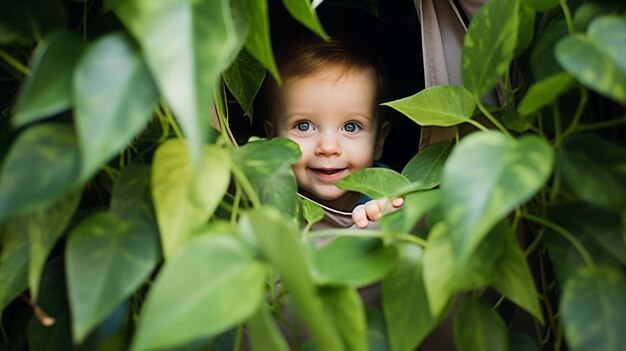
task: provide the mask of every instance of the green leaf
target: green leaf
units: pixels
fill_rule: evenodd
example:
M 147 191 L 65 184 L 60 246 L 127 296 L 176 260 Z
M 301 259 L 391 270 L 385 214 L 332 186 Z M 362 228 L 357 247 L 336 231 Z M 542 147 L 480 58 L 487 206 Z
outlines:
M 541 351 L 541 350 L 536 340 L 529 336 L 525 334 L 519 333 L 512 333 L 509 337 L 508 350 L 511 351 Z
M 605 267 L 583 267 L 576 272 L 578 273 L 566 282 L 561 298 L 560 305 L 561 316 L 567 343 L 573 351 L 592 350 L 621 350 L 626 342 L 626 335 L 624 331 L 626 327 L 626 316 L 623 312 L 626 308 L 626 279 L 622 270 Z
M 506 327 L 499 315 L 495 312 L 493 308 L 478 298 L 473 297 L 463 301 L 458 308 L 454 321 L 454 337 L 457 350 L 461 351 L 470 350 L 474 351 L 501 350 L 506 350 L 508 343 Z
M 300 202 L 302 206 L 302 213 L 304 218 L 307 223 L 312 224 L 316 223 L 320 221 L 324 218 L 324 212 L 322 208 L 317 204 L 307 199 L 302 198 Z
M 626 27 L 626 21 L 609 17 L 605 17 L 596 20 L 591 24 L 587 35 L 573 34 L 561 40 L 556 47 L 555 55 L 558 61 L 565 70 L 586 86 L 610 98 L 626 104 L 626 65 L 622 61 L 626 52 L 623 48 L 626 44 L 626 40 L 623 36 L 623 32 Z M 617 45 L 616 49 L 611 47 Z
M 138 49 L 127 35 L 119 33 L 108 35 L 100 39 L 87 49 L 79 63 L 74 76 L 74 86 L 75 116 L 79 143 L 81 148 L 81 178 L 87 180 L 104 163 L 124 149 L 147 124 L 158 102 L 159 95 L 157 89 Z
M 477 98 L 488 92 L 495 86 L 507 69 L 514 56 L 514 52 L 518 36 L 519 20 L 520 22 L 519 0 L 491 0 L 479 9 L 473 17 L 467 32 L 464 37 L 462 63 L 462 77 L 465 87 Z
M 589 25 L 594 19 L 607 15 L 616 15 L 618 16 L 624 14 L 624 4 L 617 2 L 592 2 L 590 3 L 581 3 L 576 9 L 573 19 L 574 27 L 577 32 L 586 32 Z
M 501 221 L 482 241 L 469 259 L 465 262 L 460 261 L 454 252 L 453 242 L 447 227 L 443 221 L 434 225 L 429 234 L 428 243 L 423 255 L 424 281 L 429 302 L 430 311 L 432 315 L 440 315 L 453 296 L 458 292 L 470 289 L 474 290 L 485 288 L 491 281 L 494 268 L 504 251 L 506 237 L 509 233 L 506 228 L 506 221 Z
M 405 196 L 403 206 L 399 209 L 383 216 L 380 220 L 381 227 L 384 231 L 394 233 L 409 233 L 415 228 L 419 220 L 430 210 L 439 204 L 441 200 L 441 191 L 437 189 L 428 191 L 411 193 Z
M 110 314 L 119 303 L 129 296 L 140 286 L 153 270 L 159 257 L 157 234 L 152 226 L 139 219 L 122 219 L 110 212 L 98 212 L 84 219 L 70 234 L 67 246 L 67 266 L 69 298 L 72 311 L 72 325 L 74 340 L 78 342 L 82 341 L 94 327 Z
M 29 67 L 30 72 L 26 79 L 17 101 L 12 122 L 15 127 L 20 127 L 32 122 L 37 121 L 60 112 L 70 107 L 72 103 L 71 85 L 74 69 L 84 47 L 81 39 L 76 34 L 65 31 L 60 31 L 52 34 L 41 41 L 33 53 Z
M 465 262 L 492 227 L 512 210 L 535 194 L 546 182 L 553 168 L 553 150 L 546 140 L 536 136 L 528 136 L 517 139 L 509 139 L 499 132 L 476 132 L 463 139 L 454 149 L 445 165 L 441 184 L 442 196 L 442 206 L 445 212 L 444 216 L 450 227 L 450 233 L 454 248 L 454 253 L 460 262 Z
M 217 207 L 227 189 L 230 178 L 230 159 L 228 153 L 224 150 L 212 145 L 205 145 L 202 150 L 203 156 L 201 167 L 195 174 L 190 158 L 186 150 L 186 142 L 179 140 L 171 140 L 159 146 L 154 157 L 151 182 L 152 186 L 152 193 L 160 231 L 162 248 L 165 257 L 170 258 L 179 245 L 188 239 L 194 229 L 207 222 Z
M 223 77 L 226 84 L 244 111 L 245 114 L 252 118 L 253 112 L 253 101 L 262 83 L 265 76 L 265 70 L 246 50 L 242 50 L 236 59 L 228 69 L 224 72 Z
M 0 247 L 0 313 L 14 299 L 23 291 L 28 287 L 28 273 L 29 249 L 28 236 L 16 232 L 9 227 L 4 222 L 0 226 L 1 234 L 0 239 L 2 244 Z
M 518 36 L 514 54 L 514 57 L 518 57 L 525 52 L 532 43 L 534 36 L 535 20 L 536 14 L 534 9 L 528 6 L 522 1 L 519 8 L 519 13 L 520 17 L 519 22 Z
M 249 320 L 247 324 L 249 328 L 250 342 L 252 350 L 264 350 L 285 351 L 289 351 L 289 347 L 287 343 L 275 323 L 266 304 L 261 304 L 259 309 Z
M 452 141 L 444 141 L 431 145 L 430 145 L 416 154 L 406 165 L 402 171 L 402 173 L 410 182 L 420 182 L 426 187 L 435 187 L 439 184 L 444 164 L 453 146 Z
M 534 113 L 544 107 L 556 101 L 559 96 L 568 90 L 573 86 L 574 80 L 568 73 L 558 73 L 536 83 L 532 85 L 518 106 L 518 110 L 521 115 L 529 115 Z
M 324 306 L 328 314 L 331 316 L 334 326 L 338 331 L 343 341 L 346 350 L 367 350 L 367 329 L 366 316 L 362 301 L 360 296 L 356 289 L 347 287 L 325 287 L 321 289 L 321 296 L 324 302 Z
M 295 216 L 297 205 L 297 182 L 290 165 L 299 159 L 301 154 L 296 143 L 284 138 L 275 138 L 270 140 L 262 140 L 249 143 L 232 151 L 233 161 L 238 168 L 242 170 L 245 176 L 249 179 L 260 198 L 261 202 L 276 207 L 288 216 Z
M 76 185 L 79 171 L 79 153 L 73 129 L 69 126 L 55 123 L 47 123 L 34 126 L 22 132 L 12 146 L 4 161 L 3 167 L 0 177 L 0 219 L 4 218 L 11 214 L 27 212 L 48 206 L 72 189 Z
M 37 298 L 39 291 L 39 284 L 41 279 L 41 275 L 48 256 L 56 243 L 63 233 L 77 208 L 81 197 L 81 192 L 76 192 L 65 196 L 48 207 L 24 214 L 13 217 L 9 220 L 7 225 L 16 233 L 28 237 L 29 247 L 29 267 L 28 282 L 33 299 Z
M 558 161 L 564 178 L 574 193 L 585 201 L 610 211 L 621 211 L 626 210 L 626 148 L 614 143 L 605 140 L 593 134 L 578 134 L 567 138 L 558 152 Z
M 408 179 L 399 173 L 393 170 L 384 168 L 367 168 L 360 171 L 350 174 L 336 182 L 336 186 L 342 189 L 358 192 L 366 195 L 372 198 L 378 198 L 395 195 L 403 188 L 411 185 Z
M 311 252 L 314 266 L 315 279 L 319 284 L 334 285 L 345 285 L 359 287 L 373 283 L 383 278 L 393 267 L 397 259 L 397 252 L 394 246 L 386 246 L 377 238 L 340 237 L 320 248 Z
M 341 340 L 336 330 L 332 327 L 332 323 L 324 309 L 323 302 L 314 284 L 304 250 L 298 239 L 298 233 L 292 222 L 286 219 L 275 209 L 268 207 L 263 207 L 244 214 L 240 222 L 241 232 L 252 236 L 257 242 L 263 255 L 281 276 L 281 281 L 290 292 L 290 298 L 296 314 L 305 324 L 308 330 L 312 335 L 318 350 L 343 350 Z
M 534 120 L 536 116 L 534 114 L 528 115 L 523 115 L 518 112 L 518 110 L 511 110 L 504 114 L 501 118 L 503 124 L 508 130 L 513 131 L 520 132 L 524 132 L 531 128 Z
M 367 307 L 366 310 L 368 341 L 368 349 L 374 351 L 389 351 L 386 328 L 383 313 L 379 309 L 372 307 Z
M 114 213 L 120 218 L 134 218 L 141 217 L 147 224 L 155 222 L 151 196 L 150 195 L 150 168 L 146 165 L 135 163 L 125 167 L 118 176 L 113 187 L 110 204 L 110 211 Z
M 436 325 L 439 318 L 430 313 L 428 307 L 428 301 L 423 279 L 422 256 L 422 249 L 412 244 L 397 244 L 400 254 L 400 258 L 394 269 L 382 282 L 383 310 L 389 331 L 388 335 L 391 350 L 396 351 L 414 350 L 425 338 Z
M 475 102 L 470 92 L 462 86 L 446 85 L 442 86 L 436 86 L 427 88 L 411 96 L 382 104 L 393 108 L 404 114 L 419 125 L 426 126 L 453 126 L 468 121 L 471 117 L 475 107 Z
M 269 17 L 267 0 L 241 0 L 241 4 L 246 14 L 250 25 L 250 29 L 246 40 L 244 46 L 250 53 L 257 60 L 270 72 L 277 82 L 281 83 L 281 78 L 278 69 L 276 65 L 272 48 L 270 33 Z
M 2 29 L 0 32 L 0 44 L 9 44 L 28 45 L 33 41 L 38 40 L 54 30 L 66 27 L 67 23 L 67 14 L 65 4 L 55 0 L 48 1 L 34 0 L 5 0 L 0 3 L 0 23 L 2 23 Z
M 319 20 L 309 0 L 283 0 L 283 5 L 291 15 L 296 20 L 320 37 L 325 39 L 329 38 L 328 34 L 326 33 Z
M 565 20 L 554 20 L 544 32 L 539 34 L 530 56 L 530 69 L 535 80 L 537 81 L 545 79 L 555 74 L 563 72 L 563 70 L 555 58 L 554 52 L 556 44 L 564 37 L 568 35 L 568 28 Z
M 539 302 L 539 295 L 536 290 L 532 274 L 525 257 L 509 226 L 505 226 L 503 252 L 494 267 L 490 284 L 504 296 L 526 310 L 534 317 L 543 324 L 544 320 Z
M 559 5 L 559 0 L 523 0 L 522 2 L 531 8 L 537 11 L 544 12 L 553 8 Z
M 110 6 L 133 35 L 139 43 L 148 66 L 155 79 L 160 91 L 172 109 L 188 141 L 192 163 L 198 166 L 202 152 L 202 145 L 209 136 L 210 130 L 208 118 L 212 104 L 211 95 L 222 73 L 230 64 L 233 57 L 243 45 L 245 31 L 241 30 L 231 11 L 229 0 L 201 0 L 195 1 L 173 0 L 155 2 L 150 0 L 110 0 Z
M 253 314 L 262 302 L 264 297 L 265 268 L 255 260 L 240 242 L 229 236 L 215 235 L 198 237 L 185 244 L 164 266 L 148 295 L 132 346 L 132 350 L 146 350 L 171 348 L 204 337 L 211 337 L 234 326 Z

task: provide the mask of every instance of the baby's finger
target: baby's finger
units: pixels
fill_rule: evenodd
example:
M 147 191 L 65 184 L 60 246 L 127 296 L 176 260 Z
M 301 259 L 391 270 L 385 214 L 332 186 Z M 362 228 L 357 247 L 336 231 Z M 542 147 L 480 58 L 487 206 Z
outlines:
M 402 198 L 397 198 L 392 201 L 392 205 L 394 208 L 398 208 L 402 206 L 404 202 L 404 199 Z
M 367 215 L 365 211 L 365 206 L 363 205 L 357 205 L 359 206 L 355 207 L 352 213 L 352 218 L 354 223 L 360 228 L 365 228 L 368 226 L 368 222 Z
M 378 219 L 379 215 L 382 211 L 382 207 L 379 202 L 380 201 L 368 201 L 364 206 L 365 212 L 367 216 L 367 220 L 368 219 L 372 221 L 376 221 Z

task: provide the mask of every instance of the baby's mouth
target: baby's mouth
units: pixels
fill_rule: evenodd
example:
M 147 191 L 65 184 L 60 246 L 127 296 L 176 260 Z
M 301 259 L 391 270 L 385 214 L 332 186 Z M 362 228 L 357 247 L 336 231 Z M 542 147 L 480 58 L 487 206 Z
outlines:
M 329 168 L 312 168 L 312 169 L 314 172 L 323 174 L 328 175 L 333 175 L 338 173 L 344 170 L 345 169 Z

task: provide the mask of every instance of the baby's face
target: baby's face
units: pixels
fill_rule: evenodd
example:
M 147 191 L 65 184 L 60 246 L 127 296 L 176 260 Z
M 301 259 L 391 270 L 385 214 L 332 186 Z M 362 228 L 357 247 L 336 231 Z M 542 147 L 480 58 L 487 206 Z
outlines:
M 370 75 L 365 72 L 345 71 L 338 69 L 330 69 L 320 73 L 303 78 L 286 80 L 279 91 L 279 100 L 277 112 L 268 128 L 269 134 L 289 138 L 298 144 L 303 155 L 293 168 L 300 190 L 322 203 L 337 209 L 350 210 L 360 195 L 340 189 L 334 185 L 338 180 L 352 173 L 372 166 L 374 160 L 380 157 L 385 133 L 378 133 L 378 122 L 375 115 L 375 88 Z

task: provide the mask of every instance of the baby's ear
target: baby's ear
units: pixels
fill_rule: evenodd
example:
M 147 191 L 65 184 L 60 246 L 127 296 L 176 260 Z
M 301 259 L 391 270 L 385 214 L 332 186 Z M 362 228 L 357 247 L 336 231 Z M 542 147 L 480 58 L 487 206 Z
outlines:
M 374 160 L 378 161 L 382 156 L 385 141 L 390 129 L 390 125 L 389 121 L 385 121 L 379 128 L 375 144 L 374 155 Z
M 268 138 L 272 138 L 276 136 L 276 133 L 275 128 L 273 123 L 270 119 L 266 119 L 264 122 L 264 126 L 265 132 Z

